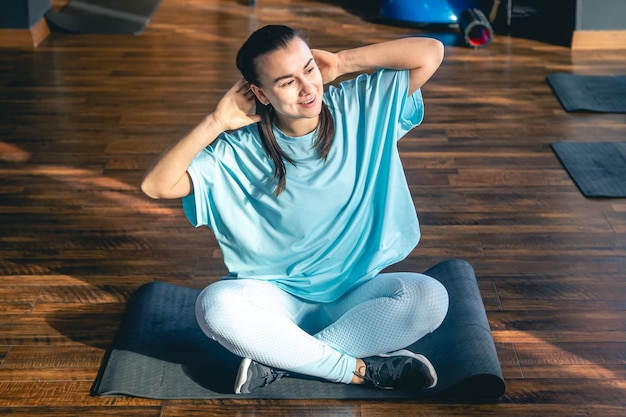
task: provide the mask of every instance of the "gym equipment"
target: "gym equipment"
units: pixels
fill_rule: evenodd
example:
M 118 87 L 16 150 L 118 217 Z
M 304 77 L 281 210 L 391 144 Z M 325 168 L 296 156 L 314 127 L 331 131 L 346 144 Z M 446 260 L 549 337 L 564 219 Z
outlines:
M 478 8 L 475 0 L 384 0 L 379 9 L 379 14 L 389 20 L 406 24 L 429 25 L 445 25 L 459 28 L 467 45 L 476 48 L 486 47 L 491 42 L 493 35 L 493 30 L 489 21 L 483 12 Z

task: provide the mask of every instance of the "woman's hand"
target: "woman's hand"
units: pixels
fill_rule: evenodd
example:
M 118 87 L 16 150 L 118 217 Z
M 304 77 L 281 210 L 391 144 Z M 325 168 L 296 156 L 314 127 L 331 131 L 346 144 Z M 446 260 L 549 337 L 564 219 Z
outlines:
M 221 133 L 227 130 L 234 130 L 260 121 L 260 116 L 255 114 L 255 99 L 249 85 L 245 80 L 241 79 L 225 94 L 219 102 L 215 111 L 204 118 L 191 132 L 164 151 L 147 172 L 141 184 L 141 189 L 152 198 L 178 198 L 191 194 L 193 186 L 187 170 L 195 156 L 204 148 L 216 140 Z
M 342 74 L 340 68 L 340 61 L 338 55 L 334 53 L 328 51 L 316 49 L 312 49 L 311 51 L 316 64 L 319 69 L 322 76 L 323 83 L 325 84 L 329 83 L 333 81 Z
M 232 86 L 230 90 L 224 95 L 218 104 L 212 116 L 222 131 L 235 130 L 240 128 L 260 121 L 260 116 L 255 114 L 256 104 L 255 96 L 251 90 L 249 83 L 242 78 Z

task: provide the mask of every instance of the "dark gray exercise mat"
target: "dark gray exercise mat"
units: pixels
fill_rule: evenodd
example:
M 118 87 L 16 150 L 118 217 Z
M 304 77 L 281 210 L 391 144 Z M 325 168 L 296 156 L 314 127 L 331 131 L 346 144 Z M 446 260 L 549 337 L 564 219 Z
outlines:
M 622 113 L 626 112 L 626 75 L 604 76 L 582 75 L 576 75 L 564 73 L 554 73 L 547 76 L 547 80 L 565 111 L 569 112 L 582 111 L 610 113 Z
M 582 142 L 559 142 L 551 144 L 553 149 L 561 162 L 579 189 L 587 197 L 626 197 L 626 142 L 619 142 L 615 143 L 609 142 L 590 143 Z
M 60 11 L 50 9 L 44 16 L 52 29 L 60 30 L 65 32 L 78 33 L 105 34 L 137 34 L 145 30 L 151 18 L 160 4 L 162 0 L 72 0 Z
M 447 287 L 450 297 L 450 310 L 441 327 L 408 348 L 426 355 L 432 362 L 438 372 L 439 384 L 433 389 L 421 394 L 391 390 L 381 390 L 309 379 L 285 378 L 247 395 L 233 395 L 233 386 L 239 359 L 205 336 L 195 322 L 194 305 L 200 290 L 158 282 L 148 283 L 139 288 L 130 301 L 113 345 L 105 357 L 99 374 L 92 388 L 92 395 L 131 396 L 161 399 L 250 398 L 283 399 L 363 399 L 414 398 L 437 394 L 475 400 L 492 400 L 502 396 L 506 387 L 473 269 L 468 263 L 460 260 L 449 260 L 435 266 L 426 272 L 439 280 Z

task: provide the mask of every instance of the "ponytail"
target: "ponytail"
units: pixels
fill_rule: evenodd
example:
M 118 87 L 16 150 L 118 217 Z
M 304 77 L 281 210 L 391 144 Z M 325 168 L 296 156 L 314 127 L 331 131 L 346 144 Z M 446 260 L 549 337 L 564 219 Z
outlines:
M 303 38 L 298 32 L 286 26 L 278 25 L 268 25 L 254 32 L 241 47 L 237 55 L 236 64 L 245 79 L 251 84 L 260 85 L 259 77 L 256 62 L 258 57 L 286 47 L 289 41 L 298 37 Z M 274 108 L 269 105 L 265 106 L 257 100 L 257 113 L 262 117 L 258 125 L 258 129 L 263 148 L 274 164 L 273 179 L 276 183 L 273 195 L 278 196 L 286 189 L 286 171 L 285 162 L 296 165 L 295 161 L 280 148 L 273 131 L 275 116 Z M 326 104 L 322 102 L 322 107 L 319 119 L 318 131 L 314 146 L 320 158 L 326 160 L 331 147 L 334 135 L 334 122 L 331 114 Z

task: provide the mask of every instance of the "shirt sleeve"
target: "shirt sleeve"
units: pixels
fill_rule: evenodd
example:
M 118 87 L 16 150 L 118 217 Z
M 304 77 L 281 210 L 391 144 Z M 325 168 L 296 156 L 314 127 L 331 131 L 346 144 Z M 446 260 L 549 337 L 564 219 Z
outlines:
M 351 110 L 357 108 L 361 116 L 374 117 L 380 120 L 386 120 L 396 122 L 389 125 L 392 131 L 391 133 L 396 141 L 422 122 L 424 113 L 424 106 L 420 88 L 408 97 L 409 81 L 409 70 L 401 70 L 379 69 L 371 74 L 362 74 L 354 79 L 341 83 L 337 88 L 331 87 L 328 92 L 336 103 L 343 103 L 344 108 Z
M 398 112 L 399 118 L 397 121 L 396 140 L 398 140 L 411 130 L 422 122 L 424 113 L 424 107 L 421 89 L 417 89 L 413 94 L 408 95 L 409 83 L 409 70 L 395 70 L 381 69 L 372 74 L 372 82 L 380 84 L 380 87 L 369 90 L 383 95 L 378 97 L 381 103 L 397 103 L 402 110 Z
M 210 186 L 211 178 L 203 173 L 213 171 L 209 168 L 214 165 L 214 156 L 210 147 L 206 147 L 194 159 L 187 170 L 192 182 L 193 191 L 190 195 L 183 197 L 182 203 L 185 214 L 190 223 L 196 227 L 209 225 L 209 209 L 207 205 L 210 200 Z
M 424 113 L 424 104 L 421 89 L 417 89 L 414 93 L 407 97 L 407 102 L 400 123 L 405 130 L 404 135 L 413 128 L 419 125 L 423 121 Z M 408 93 L 408 84 L 405 92 Z M 407 72 L 407 79 L 408 77 L 408 70 Z

